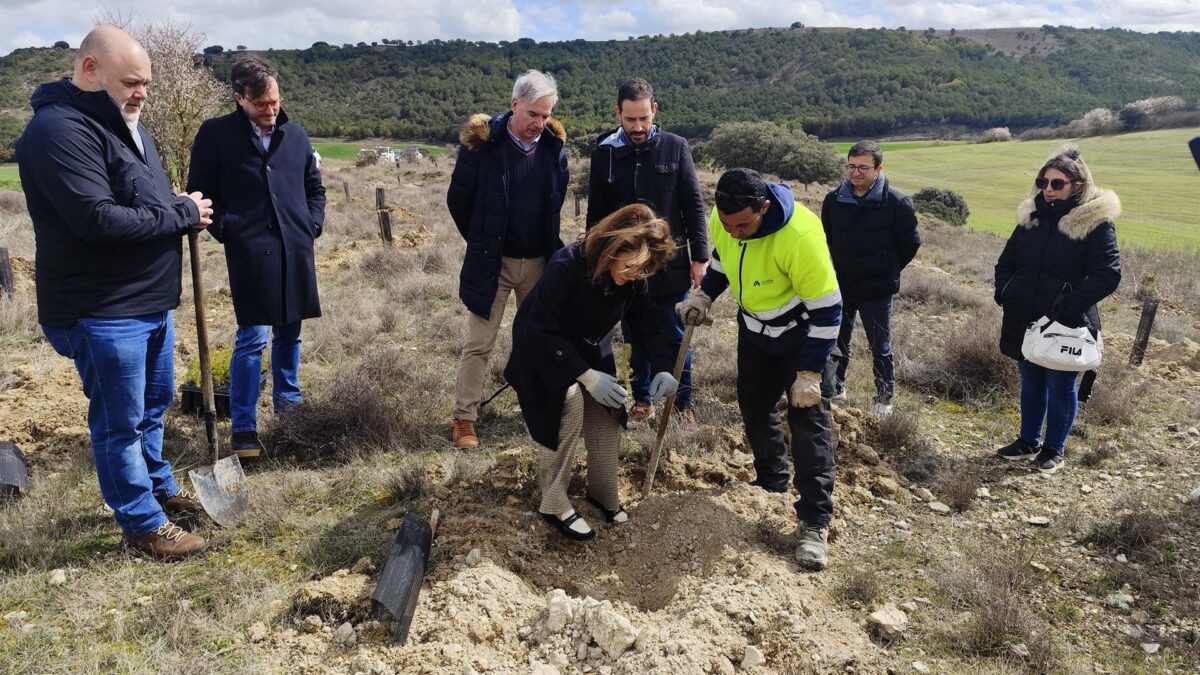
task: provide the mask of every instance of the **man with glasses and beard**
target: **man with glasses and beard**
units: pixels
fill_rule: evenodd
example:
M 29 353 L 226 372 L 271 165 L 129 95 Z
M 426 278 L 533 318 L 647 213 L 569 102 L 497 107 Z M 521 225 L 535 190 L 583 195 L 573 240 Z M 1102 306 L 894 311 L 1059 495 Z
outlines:
M 100 490 L 131 547 L 156 560 L 178 560 L 203 550 L 207 542 L 171 522 L 197 518 L 204 511 L 196 497 L 175 484 L 171 464 L 163 457 L 163 417 L 174 392 L 174 331 L 172 311 L 181 299 L 182 238 L 191 226 L 202 229 L 211 223 L 211 201 L 198 193 L 174 195 L 152 138 L 139 121 L 151 76 L 150 56 L 132 37 L 112 25 L 91 30 L 80 45 L 71 78 L 40 86 L 31 98 L 35 113 L 16 145 L 16 157 L 36 240 L 36 286 L 39 323 L 54 351 L 73 360 L 89 402 L 88 423 Z
M 257 56 L 242 56 L 234 64 L 230 75 L 236 106 L 232 113 L 204 122 L 193 144 L 188 187 L 213 197 L 215 216 L 209 231 L 225 248 L 230 287 L 238 329 L 230 367 L 230 395 L 232 426 L 231 449 L 243 460 L 257 460 L 264 449 L 257 435 L 257 405 L 260 391 L 263 353 L 271 337 L 272 400 L 275 413 L 302 401 L 299 379 L 301 321 L 321 316 L 314 258 L 315 239 L 320 236 L 325 215 L 325 193 L 315 151 L 300 124 L 290 121 L 282 106 L 283 100 L 276 72 Z
M 807 568 L 821 571 L 827 564 L 827 534 L 833 511 L 832 494 L 835 472 L 828 397 L 833 393 L 826 366 L 840 326 L 842 300 L 820 223 L 815 214 L 796 202 L 788 185 L 765 182 L 757 172 L 739 167 L 723 174 L 716 185 L 716 206 L 709 219 L 709 234 L 714 246 L 711 264 L 699 288 L 675 308 L 680 319 L 687 325 L 701 325 L 714 299 L 728 288 L 738 304 L 737 397 L 754 460 L 756 478 L 752 484 L 771 492 L 788 492 L 788 446 L 776 404 L 787 394 L 787 420 L 795 475 L 794 484 L 801 498 L 793 504 L 799 521 L 796 561 Z
M 851 356 L 851 343 L 856 315 L 860 315 L 873 357 L 873 370 L 876 392 L 874 410 L 879 417 L 890 415 L 893 409 L 894 371 L 890 332 L 893 298 L 899 289 L 901 272 L 915 256 L 921 244 L 912 199 L 890 185 L 883 173 L 883 154 L 877 142 L 861 141 L 848 150 L 847 180 L 824 198 L 821 218 L 844 300 L 840 333 L 829 365 L 834 371 L 835 399 L 845 399 L 845 379 Z

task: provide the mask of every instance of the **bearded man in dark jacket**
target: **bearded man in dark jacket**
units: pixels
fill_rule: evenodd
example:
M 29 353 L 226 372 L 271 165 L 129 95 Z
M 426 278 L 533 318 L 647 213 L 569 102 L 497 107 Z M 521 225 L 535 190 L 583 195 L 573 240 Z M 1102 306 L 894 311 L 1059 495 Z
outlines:
M 856 315 L 860 315 L 873 357 L 873 371 L 876 391 L 874 412 L 883 417 L 891 413 L 894 388 L 894 367 L 890 336 L 893 297 L 899 290 L 901 272 L 915 256 L 921 244 L 912 199 L 890 185 L 883 173 L 883 152 L 875 141 L 861 141 L 848 151 L 847 180 L 825 197 L 821 217 L 844 301 L 840 334 L 829 364 L 834 370 L 835 399 L 845 398 L 845 380 L 850 361 L 852 336 Z

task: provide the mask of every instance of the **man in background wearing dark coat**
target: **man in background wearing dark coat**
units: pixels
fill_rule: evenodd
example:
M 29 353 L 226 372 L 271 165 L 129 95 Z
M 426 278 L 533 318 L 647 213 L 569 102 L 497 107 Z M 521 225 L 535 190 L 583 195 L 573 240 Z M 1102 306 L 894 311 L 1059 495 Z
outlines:
M 883 173 L 883 152 L 875 141 L 860 141 L 848 151 L 847 180 L 823 199 L 821 218 L 844 302 L 839 337 L 829 363 L 835 370 L 835 398 L 845 398 L 845 380 L 851 354 L 851 342 L 856 315 L 860 315 L 873 357 L 873 370 L 876 392 L 874 411 L 879 416 L 889 415 L 893 411 L 894 367 L 890 335 L 893 297 L 899 290 L 901 272 L 915 256 L 921 244 L 912 199 L 890 185 Z
M 271 332 L 272 401 L 276 412 L 302 400 L 298 377 L 301 321 L 321 316 L 314 258 L 314 240 L 321 235 L 325 208 L 325 192 L 313 148 L 303 129 L 282 111 L 282 97 L 276 73 L 264 60 L 250 55 L 236 61 L 230 76 L 237 108 L 231 113 L 204 122 L 193 144 L 188 186 L 213 198 L 214 221 L 209 230 L 225 247 L 229 279 L 238 328 L 230 369 L 232 449 L 242 459 L 258 459 L 263 449 L 258 437 L 256 411 L 261 381 L 262 355 Z
M 181 297 L 182 237 L 190 227 L 205 228 L 211 221 L 211 203 L 199 194 L 174 195 L 151 136 L 138 121 L 151 75 L 150 56 L 132 37 L 110 25 L 91 30 L 80 45 L 71 79 L 41 85 L 31 98 L 35 113 L 16 145 L 16 156 L 36 241 L 35 273 L 39 324 L 57 354 L 73 359 L 89 402 L 88 423 L 100 490 L 131 546 L 160 561 L 182 558 L 205 549 L 205 541 L 171 522 L 203 513 L 197 498 L 175 484 L 171 464 L 163 456 L 163 414 L 174 398 L 174 329 L 172 311 Z
M 467 335 L 457 372 L 451 438 L 457 448 L 475 448 L 480 442 L 475 428 L 488 360 L 493 350 L 510 292 L 515 294 L 519 306 L 540 278 L 548 257 L 563 246 L 559 237 L 560 213 L 569 177 L 564 146 L 566 135 L 562 125 L 550 116 L 559 96 L 554 78 L 532 69 L 521 75 L 514 84 L 510 110 L 490 117 L 481 113 L 471 117 L 460 132 L 461 145 L 447 194 L 447 205 L 454 223 L 466 242 L 466 252 L 460 274 L 459 296 L 468 310 Z
M 676 356 L 681 345 L 684 329 L 674 309 L 703 278 L 708 266 L 710 247 L 703 201 L 690 149 L 684 138 L 661 130 L 653 121 L 659 107 L 651 86 L 645 79 L 635 78 L 620 85 L 614 110 L 621 127 L 601 136 L 591 156 L 587 218 L 588 228 L 625 205 L 643 202 L 668 222 L 680 253 L 649 281 L 650 293 L 658 310 L 659 320 L 672 346 L 672 359 Z M 635 400 L 629 416 L 635 421 L 644 420 L 652 411 L 649 394 L 651 367 L 642 347 L 626 330 L 626 339 L 631 345 L 631 383 Z M 681 413 L 689 410 L 691 398 L 691 352 L 686 357 L 674 408 Z

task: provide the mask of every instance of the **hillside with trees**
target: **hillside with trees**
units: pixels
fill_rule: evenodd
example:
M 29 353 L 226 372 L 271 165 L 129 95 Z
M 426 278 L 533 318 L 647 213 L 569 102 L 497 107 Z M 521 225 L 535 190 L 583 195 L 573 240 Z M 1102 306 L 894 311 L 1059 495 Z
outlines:
M 611 125 L 611 101 L 617 82 L 632 75 L 646 76 L 655 86 L 662 104 L 662 120 L 673 130 L 691 137 L 706 135 L 720 123 L 770 121 L 820 136 L 877 136 L 904 130 L 934 127 L 974 131 L 995 127 L 1024 128 L 1061 125 L 1099 107 L 1118 108 L 1131 101 L 1156 96 L 1183 96 L 1193 107 L 1200 92 L 1200 33 L 1138 33 L 1121 29 L 1087 30 L 1059 27 L 996 31 L 947 31 L 872 29 L 812 29 L 797 26 L 599 41 L 537 42 L 527 39 L 497 43 L 434 40 L 422 44 L 395 38 L 379 43 L 337 46 L 319 42 L 305 50 L 267 50 L 266 54 L 280 69 L 290 112 L 316 136 L 455 139 L 457 125 L 471 113 L 505 108 L 512 77 L 527 68 L 547 69 L 559 78 L 562 98 L 556 113 L 576 133 Z M 34 83 L 69 73 L 71 50 L 26 48 L 0 59 L 0 110 L 26 117 L 28 96 Z M 202 51 L 219 77 L 225 77 L 239 51 L 214 45 Z

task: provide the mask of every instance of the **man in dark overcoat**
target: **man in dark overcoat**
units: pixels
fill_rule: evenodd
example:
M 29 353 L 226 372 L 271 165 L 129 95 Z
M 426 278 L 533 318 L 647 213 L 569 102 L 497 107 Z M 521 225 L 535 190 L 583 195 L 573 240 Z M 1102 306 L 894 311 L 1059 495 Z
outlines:
M 302 400 L 299 378 L 301 320 L 320 316 L 313 243 L 321 235 L 325 208 L 325 192 L 313 147 L 300 125 L 290 121 L 283 108 L 277 73 L 258 56 L 244 56 L 235 63 L 230 76 L 237 108 L 231 113 L 204 122 L 193 145 L 188 187 L 213 197 L 214 221 L 209 230 L 225 247 L 230 285 L 238 328 L 230 369 L 230 394 L 233 437 L 231 447 L 242 459 L 259 458 L 263 448 L 257 434 L 256 411 L 262 371 L 262 355 L 271 334 L 272 401 L 276 412 Z

